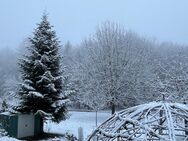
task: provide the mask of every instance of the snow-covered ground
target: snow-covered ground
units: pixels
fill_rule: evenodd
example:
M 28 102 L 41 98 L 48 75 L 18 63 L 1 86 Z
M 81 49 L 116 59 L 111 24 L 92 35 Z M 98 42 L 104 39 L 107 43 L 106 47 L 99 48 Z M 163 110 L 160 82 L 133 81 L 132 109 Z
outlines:
M 18 140 L 17 139 L 5 136 L 6 137 L 0 137 L 0 141 L 20 141 Z
M 46 132 L 55 133 L 63 134 L 67 133 L 74 134 L 77 138 L 78 136 L 78 128 L 81 127 L 83 128 L 84 139 L 86 139 L 92 132 L 96 127 L 95 124 L 95 112 L 79 112 L 71 111 L 70 113 L 69 111 L 70 117 L 70 118 L 66 120 L 61 122 L 58 124 L 53 123 L 49 121 L 44 125 L 44 129 Z M 98 125 L 99 125 L 104 121 L 111 115 L 110 112 L 104 111 L 100 112 L 98 112 Z M 7 137 L 2 137 L 1 139 L 0 137 L 0 141 L 20 141 L 18 140 L 13 138 Z M 45 140 L 40 140 L 42 141 L 53 140 L 51 139 L 47 139 Z M 59 139 L 64 141 L 64 138 L 61 139 Z
M 56 133 L 65 134 L 66 132 L 74 134 L 77 138 L 78 136 L 78 128 L 81 127 L 83 128 L 84 138 L 85 139 L 89 136 L 96 127 L 95 124 L 95 112 L 79 112 L 71 111 L 70 113 L 69 111 L 70 117 L 70 118 L 65 121 L 60 122 L 62 123 L 57 124 L 50 122 L 46 123 L 44 129 L 47 132 Z M 98 125 L 99 125 L 104 121 L 111 115 L 110 112 L 102 111 L 103 112 L 98 112 Z

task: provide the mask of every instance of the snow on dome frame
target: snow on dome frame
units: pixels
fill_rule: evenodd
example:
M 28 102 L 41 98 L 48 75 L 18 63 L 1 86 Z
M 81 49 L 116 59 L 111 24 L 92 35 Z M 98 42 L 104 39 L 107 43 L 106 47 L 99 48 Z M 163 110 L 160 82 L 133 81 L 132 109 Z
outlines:
M 107 120 L 103 123 L 89 136 L 88 141 L 125 141 L 129 140 L 138 141 L 188 141 L 188 108 L 185 104 L 175 103 L 170 103 L 164 101 L 160 102 L 153 102 L 146 104 L 144 104 L 126 109 L 114 114 Z

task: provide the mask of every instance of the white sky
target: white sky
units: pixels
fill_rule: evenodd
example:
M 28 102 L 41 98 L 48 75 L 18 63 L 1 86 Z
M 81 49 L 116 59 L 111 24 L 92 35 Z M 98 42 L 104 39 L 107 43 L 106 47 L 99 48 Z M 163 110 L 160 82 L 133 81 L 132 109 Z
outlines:
M 107 20 L 117 22 L 125 26 L 126 30 L 131 30 L 137 33 L 146 37 L 152 38 L 156 38 L 160 41 L 171 41 L 176 42 L 182 44 L 188 44 L 188 0 L 0 0 L 0 47 L 15 47 L 19 46 L 23 39 L 27 37 L 32 34 L 34 28 L 36 28 L 36 23 L 39 23 L 42 15 L 45 9 L 46 9 L 49 14 L 49 19 L 52 25 L 53 25 L 62 44 L 69 40 L 73 44 L 78 44 L 86 37 L 95 32 L 95 29 L 97 25 Z

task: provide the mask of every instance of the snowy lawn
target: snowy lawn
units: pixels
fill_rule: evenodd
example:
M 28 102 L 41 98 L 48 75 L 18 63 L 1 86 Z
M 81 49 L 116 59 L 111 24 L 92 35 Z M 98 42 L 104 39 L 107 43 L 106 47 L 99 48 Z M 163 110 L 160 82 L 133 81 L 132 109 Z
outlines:
M 18 140 L 17 139 L 5 136 L 6 137 L 0 137 L 0 141 L 20 141 Z
M 95 112 L 79 112 L 71 111 L 70 113 L 69 111 L 70 117 L 70 118 L 65 121 L 63 121 L 58 124 L 53 123 L 49 121 L 46 124 L 45 122 L 44 128 L 45 132 L 55 133 L 62 134 L 68 133 L 73 134 L 77 137 L 78 137 L 78 128 L 81 127 L 83 128 L 84 139 L 86 139 L 92 132 L 96 127 L 95 124 Z M 99 125 L 104 121 L 111 116 L 111 113 L 106 111 L 101 111 L 103 112 L 98 112 L 98 125 Z M 0 137 L 0 141 L 19 141 L 19 140 L 12 138 L 6 137 L 2 137 L 1 139 Z M 48 138 L 50 139 L 45 139 L 39 141 L 45 141 L 54 140 L 51 138 L 52 139 Z M 66 139 L 62 137 L 60 140 L 62 141 L 66 141 Z
M 92 132 L 96 127 L 95 124 L 95 112 L 79 112 L 71 111 L 70 113 L 69 111 L 70 117 L 70 118 L 65 121 L 60 122 L 62 123 L 56 124 L 51 122 L 47 122 L 45 125 L 44 130 L 47 132 L 54 133 L 65 134 L 67 132 L 73 134 L 77 137 L 78 137 L 78 129 L 79 127 L 83 127 L 84 139 L 86 139 Z M 109 110 L 109 112 L 104 111 L 106 112 L 101 111 L 103 112 L 98 112 L 98 125 L 99 125 L 109 117 L 110 117 L 111 114 Z

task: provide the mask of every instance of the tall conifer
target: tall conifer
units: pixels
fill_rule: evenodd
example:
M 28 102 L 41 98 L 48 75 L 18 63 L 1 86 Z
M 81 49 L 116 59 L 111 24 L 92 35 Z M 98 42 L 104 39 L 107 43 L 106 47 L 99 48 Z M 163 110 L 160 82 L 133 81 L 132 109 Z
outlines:
M 44 14 L 41 21 L 36 29 L 35 29 L 33 37 L 30 38 L 30 45 L 28 48 L 29 54 L 24 55 L 24 59 L 20 59 L 19 65 L 23 82 L 20 87 L 19 92 L 21 99 L 20 105 L 17 107 L 17 111 L 24 113 L 32 113 L 41 112 L 45 115 L 51 115 L 53 122 L 59 122 L 62 120 L 66 119 L 66 103 L 68 99 L 66 94 L 64 92 L 63 79 L 61 65 L 60 66 L 61 59 L 61 55 L 59 54 L 60 44 L 56 35 L 55 31 L 52 30 L 52 27 L 49 22 L 46 14 Z

